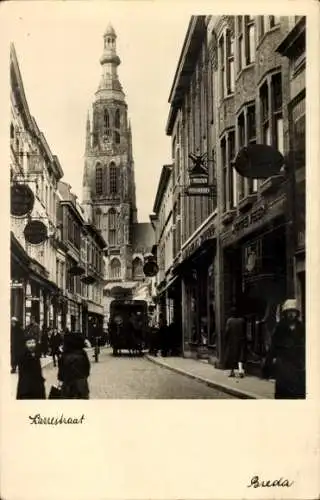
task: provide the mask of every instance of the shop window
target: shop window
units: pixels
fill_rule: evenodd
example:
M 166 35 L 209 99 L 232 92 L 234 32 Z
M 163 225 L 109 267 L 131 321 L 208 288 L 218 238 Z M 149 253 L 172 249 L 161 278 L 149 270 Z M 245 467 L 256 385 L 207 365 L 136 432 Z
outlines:
M 118 180 L 119 176 L 119 171 L 115 164 L 113 163 L 111 163 L 109 167 L 109 182 L 110 194 L 117 194 L 119 189 L 119 184 Z
M 102 187 L 103 175 L 102 168 L 100 164 L 97 164 L 96 167 L 96 188 L 96 194 L 98 195 L 102 194 Z
M 135 279 L 143 277 L 143 266 L 142 261 L 140 258 L 136 257 L 133 261 L 132 268 L 133 279 Z
M 110 268 L 110 278 L 113 279 L 117 279 L 121 277 L 121 264 L 119 260 L 115 258 L 111 260 L 109 268 Z

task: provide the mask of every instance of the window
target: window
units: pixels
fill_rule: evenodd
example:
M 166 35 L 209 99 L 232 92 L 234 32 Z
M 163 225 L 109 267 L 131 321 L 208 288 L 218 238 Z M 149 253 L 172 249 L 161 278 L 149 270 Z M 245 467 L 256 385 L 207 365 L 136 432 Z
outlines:
M 60 286 L 63 290 L 65 288 L 64 279 L 64 264 L 62 261 L 60 264 Z
M 239 116 L 237 121 L 238 131 L 238 142 L 239 150 L 248 144 L 252 144 L 256 143 L 256 110 L 254 104 L 249 104 L 251 105 L 247 105 Z M 239 175 L 239 199 L 243 198 L 247 195 L 257 191 L 257 179 L 246 179 Z
M 108 217 L 109 221 L 108 228 L 108 241 L 110 245 L 116 245 L 117 243 L 117 211 L 113 208 L 111 208 L 108 213 Z
M 259 16 L 258 19 L 259 33 L 259 37 L 260 39 L 270 30 L 276 26 L 279 25 L 280 21 L 280 17 L 278 16 Z
M 104 135 L 110 135 L 110 121 L 109 114 L 107 109 L 105 109 L 104 112 Z
M 133 261 L 132 268 L 133 279 L 139 278 L 143 276 L 143 266 L 142 262 L 140 258 L 136 257 Z
M 224 212 L 232 209 L 236 206 L 237 200 L 236 194 L 237 192 L 237 185 L 236 183 L 237 179 L 235 170 L 233 167 L 235 159 L 235 134 L 234 130 L 231 130 L 223 137 L 220 144 L 221 148 L 221 152 L 223 175 L 223 188 Z
M 238 71 L 240 71 L 246 66 L 254 62 L 255 58 L 255 24 L 253 16 L 238 16 L 238 23 L 237 21 L 238 28 Z
M 121 277 L 121 264 L 119 260 L 115 258 L 111 260 L 109 268 L 110 268 L 110 278 L 112 279 L 116 279 Z
M 280 16 L 269 16 L 269 22 L 270 28 L 272 28 L 279 24 L 280 24 Z
M 234 91 L 235 80 L 234 71 L 234 40 L 232 36 L 230 31 L 228 30 L 226 33 L 226 74 L 227 82 L 226 80 L 227 90 L 227 94 L 233 93 Z
M 291 114 L 292 118 L 293 134 L 293 146 L 295 165 L 296 167 L 300 167 L 305 165 L 305 150 L 306 146 L 305 131 L 305 97 L 303 97 L 294 107 Z
M 95 215 L 95 225 L 97 229 L 100 229 L 101 225 L 101 210 L 99 209 L 97 209 Z
M 224 36 L 221 36 L 219 43 L 219 47 L 220 65 L 220 95 L 222 99 L 225 97 L 225 59 L 224 40 Z
M 115 117 L 114 122 L 115 128 L 119 129 L 120 127 L 120 111 L 118 108 L 115 113 Z
M 118 170 L 115 164 L 113 163 L 112 162 L 109 168 L 109 179 L 110 193 L 113 194 L 117 194 L 118 192 Z
M 120 144 L 120 133 L 118 131 L 114 131 L 114 141 L 116 144 Z
M 96 167 L 96 194 L 98 195 L 102 194 L 103 189 L 102 188 L 102 183 L 103 175 L 102 168 L 100 164 L 99 163 Z
M 271 145 L 278 149 L 282 154 L 284 150 L 283 116 L 282 113 L 282 85 L 281 72 L 268 76 L 260 89 L 261 128 L 262 140 L 263 144 Z
M 59 261 L 60 260 L 56 259 L 56 284 L 59 288 Z

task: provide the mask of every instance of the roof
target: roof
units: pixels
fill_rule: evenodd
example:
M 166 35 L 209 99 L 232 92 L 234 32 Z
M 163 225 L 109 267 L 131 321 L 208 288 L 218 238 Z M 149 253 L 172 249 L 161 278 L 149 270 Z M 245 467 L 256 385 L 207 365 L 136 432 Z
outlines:
M 159 181 L 153 208 L 153 212 L 156 214 L 159 212 L 160 206 L 167 186 L 169 181 L 172 169 L 172 164 L 170 165 L 163 165 Z
M 108 23 L 107 27 L 104 33 L 104 36 L 108 36 L 108 35 L 112 36 L 116 36 L 116 33 L 111 23 Z
M 166 130 L 167 135 L 171 135 L 176 115 L 181 104 L 185 93 L 187 89 L 197 61 L 198 55 L 204 39 L 206 36 L 206 16 L 202 15 L 203 16 L 191 16 L 184 42 L 178 63 L 168 101 L 171 105 Z
M 152 246 L 154 245 L 155 239 L 155 233 L 149 221 L 145 223 L 134 223 L 132 226 L 132 249 L 133 253 L 136 252 L 140 252 L 151 251 Z

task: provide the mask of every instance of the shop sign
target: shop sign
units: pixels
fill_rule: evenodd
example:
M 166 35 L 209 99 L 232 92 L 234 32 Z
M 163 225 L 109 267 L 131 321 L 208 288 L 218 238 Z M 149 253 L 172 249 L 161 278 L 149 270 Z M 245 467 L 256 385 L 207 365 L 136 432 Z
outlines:
M 187 187 L 185 192 L 187 196 L 209 196 L 215 192 L 211 186 L 195 185 L 191 185 Z
M 25 217 L 30 214 L 34 206 L 35 198 L 33 193 L 30 187 L 26 184 L 19 184 L 17 183 L 11 186 L 11 215 L 15 217 Z
M 183 259 L 189 258 L 206 240 L 210 239 L 215 237 L 215 227 L 212 225 L 207 229 L 194 241 L 187 247 L 187 249 L 183 251 Z
M 265 179 L 278 174 L 281 168 L 284 164 L 284 158 L 280 152 L 271 146 L 263 144 L 250 144 L 240 150 L 236 158 L 234 169 L 242 176 L 248 178 Z
M 38 245 L 43 243 L 47 240 L 48 236 L 48 232 L 47 228 L 45 224 L 39 220 L 33 220 L 29 221 L 24 230 L 24 235 L 27 242 L 33 245 Z
M 249 214 L 235 221 L 232 227 L 233 234 L 247 228 L 254 224 L 262 219 L 266 212 L 266 208 L 265 205 L 260 206 L 260 207 L 253 211 Z

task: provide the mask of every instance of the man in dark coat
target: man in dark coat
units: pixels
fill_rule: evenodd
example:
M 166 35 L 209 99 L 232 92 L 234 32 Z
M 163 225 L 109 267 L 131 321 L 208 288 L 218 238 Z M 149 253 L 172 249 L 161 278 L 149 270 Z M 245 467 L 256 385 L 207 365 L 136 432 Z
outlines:
M 46 326 L 43 326 L 41 336 L 41 354 L 45 357 L 47 356 L 49 347 L 49 337 L 48 330 Z
M 50 343 L 51 351 L 53 359 L 54 366 L 56 366 L 57 360 L 59 359 L 60 355 L 60 348 L 62 344 L 62 339 L 60 334 L 57 329 L 54 329 L 50 339 Z
M 40 360 L 39 352 L 37 348 L 37 341 L 31 334 L 25 338 L 25 349 L 19 359 L 18 368 L 19 374 L 16 399 L 46 399 L 45 392 L 44 379 L 42 375 L 42 370 Z
M 267 356 L 265 368 L 265 373 L 269 371 L 272 364 L 275 360 L 274 373 L 276 382 L 275 391 L 275 399 L 304 399 L 306 395 L 305 364 L 305 327 L 299 319 L 299 312 L 297 308 L 297 303 L 295 299 L 288 299 L 284 304 L 282 310 L 282 318 L 276 327 L 273 335 L 270 349 Z
M 234 370 L 238 367 L 240 377 L 244 376 L 243 364 L 246 359 L 246 323 L 244 318 L 237 314 L 236 307 L 231 307 L 230 316 L 227 321 L 225 334 L 227 358 L 226 359 L 226 366 L 231 369 L 229 376 L 234 377 L 235 375 Z
M 84 349 L 85 346 L 83 337 L 79 334 L 72 333 L 64 336 L 64 340 L 63 353 L 58 362 L 59 366 L 58 373 L 58 379 L 62 384 L 62 397 L 65 399 L 89 399 L 89 391 L 88 378 L 90 374 L 90 362 L 86 352 Z
M 18 364 L 18 361 L 24 349 L 24 333 L 22 328 L 17 318 L 12 316 L 11 321 L 11 373 L 16 373 L 16 369 Z
M 35 339 L 38 347 L 40 344 L 40 328 L 38 324 L 35 320 L 35 316 L 31 316 L 30 324 L 27 326 L 25 334 L 26 334 L 26 337 L 31 337 Z

